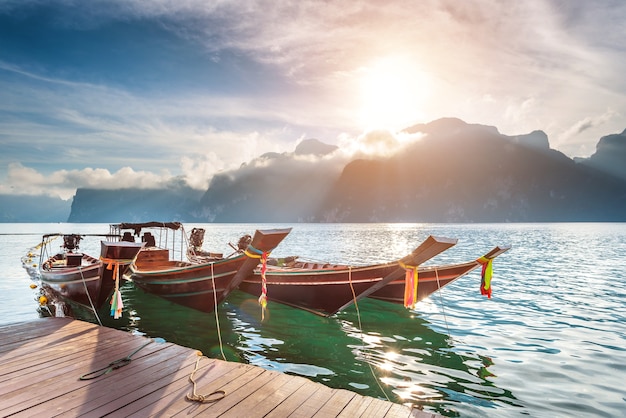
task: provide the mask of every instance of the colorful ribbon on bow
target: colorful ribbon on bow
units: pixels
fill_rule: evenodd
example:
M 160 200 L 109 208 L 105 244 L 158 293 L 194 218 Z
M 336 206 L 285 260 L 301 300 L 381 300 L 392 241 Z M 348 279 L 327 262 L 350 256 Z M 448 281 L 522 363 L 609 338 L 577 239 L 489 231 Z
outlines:
M 480 289 L 481 295 L 485 295 L 489 298 L 491 298 L 492 292 L 491 281 L 493 273 L 493 267 L 492 269 L 493 260 L 482 256 L 475 261 L 482 265 L 481 278 L 481 284 Z
M 243 252 L 249 257 L 254 258 L 259 258 L 261 261 L 261 294 L 259 297 L 258 302 L 262 309 L 262 321 L 264 320 L 266 308 L 267 308 L 267 282 L 266 278 L 267 264 L 267 260 L 270 252 L 262 252 L 253 247 L 250 244 L 247 249 Z
M 110 312 L 111 316 L 115 319 L 121 318 L 124 306 L 123 302 L 119 288 L 119 274 L 120 266 L 129 264 L 133 260 L 106 259 L 101 257 L 101 259 L 106 265 L 106 269 L 109 270 L 113 269 L 113 280 L 115 280 L 115 286 L 113 294 L 110 303 L 111 307 Z
M 418 266 L 408 266 L 400 263 L 405 270 L 405 283 L 404 302 L 404 306 L 407 308 L 413 309 L 418 301 Z
M 265 313 L 267 305 L 267 282 L 266 277 L 267 263 L 267 259 L 268 253 L 264 252 L 261 258 L 261 283 L 262 285 L 261 294 L 258 301 L 260 306 L 262 307 L 262 322 L 264 319 Z

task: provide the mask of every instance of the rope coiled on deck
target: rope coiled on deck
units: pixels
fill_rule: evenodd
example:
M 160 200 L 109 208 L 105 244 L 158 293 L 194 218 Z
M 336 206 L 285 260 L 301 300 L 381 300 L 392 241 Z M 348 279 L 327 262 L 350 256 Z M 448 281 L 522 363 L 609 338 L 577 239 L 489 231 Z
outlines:
M 198 351 L 197 353 L 198 355 L 196 362 L 195 367 L 191 374 L 189 378 L 193 385 L 193 389 L 191 394 L 187 394 L 186 397 L 187 400 L 202 403 L 211 403 L 216 402 L 224 398 L 227 393 L 223 390 L 217 390 L 211 393 L 204 395 L 198 394 L 196 388 L 197 384 L 194 378 L 194 374 L 199 368 L 199 360 L 203 357 L 202 353 Z

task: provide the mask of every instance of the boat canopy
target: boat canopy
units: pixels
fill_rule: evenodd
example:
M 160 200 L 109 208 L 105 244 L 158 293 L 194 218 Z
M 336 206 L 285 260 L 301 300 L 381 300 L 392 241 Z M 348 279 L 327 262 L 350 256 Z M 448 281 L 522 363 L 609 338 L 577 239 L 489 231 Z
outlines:
M 144 228 L 168 228 L 173 230 L 177 230 L 182 227 L 182 223 L 178 222 L 160 222 L 152 221 L 154 222 L 136 223 L 122 223 L 115 225 L 119 230 L 133 230 L 137 232 Z

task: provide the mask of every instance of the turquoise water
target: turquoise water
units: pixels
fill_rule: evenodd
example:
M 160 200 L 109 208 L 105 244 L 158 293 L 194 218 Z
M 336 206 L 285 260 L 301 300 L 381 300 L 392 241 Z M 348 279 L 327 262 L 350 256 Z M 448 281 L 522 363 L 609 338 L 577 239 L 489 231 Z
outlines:
M 480 273 L 478 269 L 418 304 L 414 311 L 379 301 L 366 300 L 328 319 L 270 302 L 269 313 L 263 322 L 256 300 L 239 291 L 231 295 L 215 315 L 196 312 L 143 293 L 127 283 L 122 289 L 126 308 L 122 319 L 114 321 L 104 309 L 98 313 L 103 324 L 199 349 L 208 355 L 251 363 L 265 368 L 304 376 L 331 386 L 413 405 L 448 416 L 538 417 L 623 416 L 626 409 L 626 388 L 620 384 L 626 368 L 626 302 L 626 224 L 299 224 L 273 254 L 277 256 L 294 254 L 313 259 L 359 264 L 390 260 L 405 255 L 430 234 L 460 239 L 457 245 L 426 264 L 470 261 L 497 245 L 511 244 L 513 248 L 494 261 L 493 299 L 487 299 L 479 293 Z M 107 233 L 108 224 L 0 224 L 0 325 L 39 317 L 37 289 L 30 289 L 31 281 L 19 261 L 29 248 L 36 245 L 42 233 L 57 232 Z M 210 224 L 185 226 L 206 228 L 205 249 L 229 254 L 228 241 L 233 242 L 260 225 Z M 76 316 L 96 322 L 95 315 L 73 311 Z M 84 242 L 82 249 L 88 252 L 90 243 Z M 99 252 L 96 241 L 93 252 Z M 282 227 L 274 224 L 261 227 Z

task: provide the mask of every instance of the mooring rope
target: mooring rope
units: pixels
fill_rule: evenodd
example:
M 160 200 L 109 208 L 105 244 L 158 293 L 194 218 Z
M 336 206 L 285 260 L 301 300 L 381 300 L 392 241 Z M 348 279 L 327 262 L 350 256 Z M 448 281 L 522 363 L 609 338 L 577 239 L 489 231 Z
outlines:
M 83 273 L 82 268 L 82 266 L 78 266 L 79 272 L 80 270 L 81 277 L 84 287 L 86 293 L 92 310 L 100 326 L 102 326 L 102 323 L 100 319 L 96 309 L 90 296 Z
M 435 267 L 435 271 L 437 282 L 438 288 L 438 292 L 440 299 L 440 303 L 445 324 L 448 336 L 448 338 L 451 342 L 452 339 L 448 324 L 447 319 L 445 312 L 444 303 L 442 295 L 442 290 L 439 279 L 438 273 L 438 269 L 436 268 Z
M 152 342 L 153 341 L 149 341 L 141 346 L 125 357 L 121 358 L 109 363 L 108 365 L 102 368 L 88 373 L 80 376 L 79 380 L 90 380 L 104 375 L 116 369 L 118 369 L 128 364 L 132 361 L 131 358 L 132 356 Z
M 351 265 L 349 265 L 349 282 L 353 297 L 353 302 L 355 306 L 357 315 L 357 319 L 359 327 L 360 337 L 362 345 L 361 348 L 362 352 L 365 353 L 365 349 L 363 332 L 362 328 L 361 319 L 355 292 L 352 281 L 352 272 Z M 390 399 L 381 385 L 370 362 L 366 361 L 369 367 L 371 373 L 379 388 L 387 400 L 390 401 Z
M 197 384 L 194 378 L 194 374 L 199 368 L 199 362 L 202 357 L 204 357 L 202 353 L 199 351 L 197 352 L 198 358 L 197 356 L 195 367 L 191 374 L 189 378 L 193 385 L 193 389 L 191 394 L 187 394 L 186 397 L 187 400 L 193 401 L 201 403 L 211 403 L 216 402 L 224 398 L 227 393 L 223 390 L 217 390 L 211 393 L 204 395 L 197 393 Z
M 218 311 L 218 305 L 216 292 L 216 288 L 214 274 L 214 262 L 211 262 L 211 277 L 213 286 L 214 304 L 214 311 L 216 322 L 217 332 L 219 343 L 220 350 L 223 360 L 227 361 L 223 350 L 223 346 L 220 327 Z

